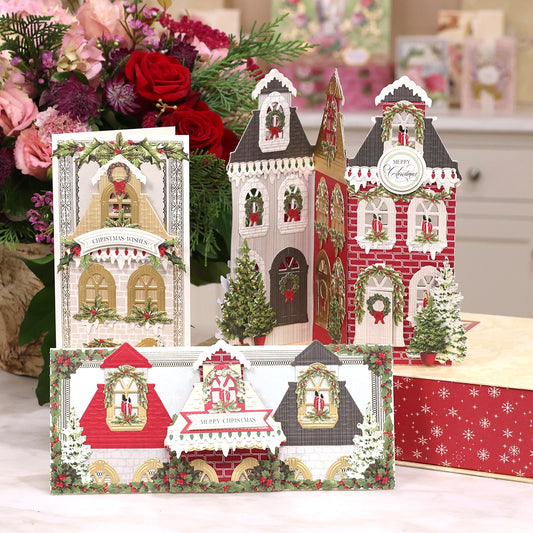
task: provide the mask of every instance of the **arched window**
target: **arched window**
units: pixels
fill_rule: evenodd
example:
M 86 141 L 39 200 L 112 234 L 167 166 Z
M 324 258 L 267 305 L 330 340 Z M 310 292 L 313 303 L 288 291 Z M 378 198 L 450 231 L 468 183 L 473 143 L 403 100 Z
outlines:
M 325 178 L 321 178 L 318 185 L 317 189 L 316 202 L 316 221 L 327 228 L 329 223 L 329 196 L 327 184 Z
M 284 150 L 288 146 L 290 139 L 290 109 L 287 100 L 278 92 L 274 91 L 266 97 L 261 107 L 259 119 L 259 147 L 264 152 L 268 152 Z
M 408 210 L 408 233 L 407 244 L 410 251 L 420 251 L 425 253 L 429 253 L 434 260 L 437 252 L 441 252 L 447 245 L 447 219 L 446 208 L 444 202 L 434 202 L 420 198 L 416 198 L 411 201 Z
M 122 215 L 124 223 L 132 223 L 137 224 L 139 221 L 139 216 L 138 195 L 131 183 L 132 174 L 130 169 L 125 163 L 115 163 L 110 165 L 107 171 L 107 176 L 109 183 L 104 189 L 101 199 L 101 221 L 103 226 L 106 219 L 119 220 Z
M 433 266 L 424 266 L 414 274 L 409 283 L 409 297 L 408 316 L 412 319 L 420 309 L 426 306 L 432 289 L 436 284 L 436 280 L 439 273 L 437 268 Z
M 308 213 L 307 188 L 304 181 L 294 176 L 290 176 L 282 184 L 279 190 L 278 197 L 278 228 L 281 233 L 290 233 L 304 231 L 307 227 Z
M 255 237 L 265 235 L 268 229 L 270 212 L 268 192 L 263 183 L 259 179 L 251 178 L 241 189 L 239 200 L 239 232 L 243 238 L 250 237 Z
M 303 428 L 331 428 L 335 426 L 338 420 L 338 384 L 336 373 L 319 363 L 313 363 L 305 373 L 306 379 L 298 383 L 298 387 L 304 391 L 299 393 L 298 402 L 298 421 Z
M 150 265 L 141 265 L 130 277 L 128 283 L 128 312 L 130 312 L 135 305 L 142 307 L 148 298 L 151 298 L 152 304 L 156 305 L 159 311 L 165 311 L 165 284 L 161 275 Z
M 336 253 L 338 253 L 344 247 L 345 237 L 345 214 L 344 209 L 345 207 L 343 194 L 340 186 L 336 184 L 333 189 L 331 197 L 331 206 L 330 210 L 331 216 L 330 233 L 330 237 L 333 243 Z
M 317 256 L 315 267 L 315 323 L 323 328 L 327 328 L 328 324 L 329 311 L 331 291 L 331 271 L 328 256 L 322 249 Z
M 97 295 L 99 295 L 104 303 L 110 308 L 114 309 L 116 306 L 116 285 L 112 274 L 101 265 L 97 264 L 91 264 L 88 269 L 81 274 L 78 287 L 79 300 L 79 304 L 85 303 L 90 304 L 94 304 Z
M 107 424 L 111 431 L 138 431 L 143 429 L 146 423 L 146 414 L 147 402 L 146 395 L 147 391 L 146 380 L 142 371 L 129 366 L 122 366 L 116 371 L 109 375 L 106 380 L 105 393 L 106 418 Z
M 367 201 L 363 200 L 359 202 L 357 214 L 357 242 L 367 253 L 372 249 L 392 249 L 396 241 L 396 208 L 394 202 L 391 198 L 386 198 L 376 197 L 375 199 Z

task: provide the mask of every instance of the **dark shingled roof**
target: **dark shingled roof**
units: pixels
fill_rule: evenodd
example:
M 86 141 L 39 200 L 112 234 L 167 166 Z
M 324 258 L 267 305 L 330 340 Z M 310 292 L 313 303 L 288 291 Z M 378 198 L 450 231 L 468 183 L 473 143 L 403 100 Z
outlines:
M 363 434 L 357 425 L 363 421 L 363 416 L 347 389 L 345 381 L 339 381 L 339 397 L 338 420 L 334 428 L 302 428 L 298 420 L 298 409 L 296 399 L 296 383 L 291 381 L 282 401 L 274 415 L 274 419 L 281 423 L 282 429 L 286 437 L 285 445 L 292 446 L 298 445 L 311 446 L 328 446 L 353 445 L 353 436 Z
M 432 118 L 425 118 L 425 129 L 423 149 L 424 149 L 424 157 L 427 167 L 452 168 L 456 170 L 458 178 L 462 179 L 458 169 L 457 161 L 453 161 L 434 127 Z M 348 161 L 348 166 L 376 166 L 383 152 L 383 143 L 381 140 L 381 129 L 382 117 L 377 117 L 376 122 L 370 131 L 354 158 Z
M 415 103 L 425 103 L 420 96 L 414 94 L 413 91 L 404 85 L 402 85 L 394 90 L 394 91 L 386 95 L 380 103 L 385 102 L 393 102 L 395 103 L 404 100 Z
M 318 341 L 315 340 L 297 356 L 291 364 L 294 366 L 307 366 L 313 363 L 321 363 L 327 365 L 342 365 L 342 361 L 337 356 Z
M 229 163 L 234 163 L 274 159 L 305 157 L 312 157 L 314 148 L 309 142 L 297 114 L 295 107 L 290 107 L 290 140 L 289 144 L 285 150 L 269 152 L 263 152 L 259 147 L 259 110 L 254 110 L 252 117 L 235 151 L 230 154 Z

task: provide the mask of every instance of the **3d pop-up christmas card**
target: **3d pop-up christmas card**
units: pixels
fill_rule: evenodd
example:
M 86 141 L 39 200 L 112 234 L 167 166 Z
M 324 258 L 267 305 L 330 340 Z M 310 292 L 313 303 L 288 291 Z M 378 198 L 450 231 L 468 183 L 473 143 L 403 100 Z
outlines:
M 51 493 L 220 492 L 338 489 L 389 489 L 394 487 L 394 458 L 392 384 L 392 356 L 390 347 L 325 346 L 316 341 L 309 345 L 275 347 L 235 346 L 219 341 L 210 347 L 135 348 L 126 343 L 114 349 L 51 349 Z
M 309 143 L 291 99 L 297 94 L 290 80 L 274 69 L 257 84 L 254 94 L 259 103 L 236 150 L 231 154 L 228 169 L 233 196 L 232 273 L 224 283 L 226 291 L 222 302 L 218 336 L 230 341 L 266 335 L 266 344 L 300 343 L 317 339 L 324 343 L 393 344 L 396 363 L 420 362 L 419 353 L 433 350 L 419 342 L 416 350 L 408 348 L 416 326 L 429 323 L 422 317 L 428 304 L 436 307 L 436 323 L 445 330 L 445 342 L 438 347 L 437 362 L 445 364 L 465 357 L 465 337 L 460 315 L 461 296 L 453 272 L 455 253 L 455 192 L 461 181 L 457 163 L 452 160 L 426 112 L 433 103 L 425 91 L 405 76 L 384 88 L 375 100 L 381 112 L 355 157 L 347 161 L 342 112 L 345 98 L 337 71 L 331 78 L 324 97 L 324 111 L 315 147 Z M 260 317 L 261 327 L 250 327 L 253 318 Z M 426 339 L 436 336 L 436 329 L 430 326 Z M 262 299 L 251 309 L 257 294 Z
M 127 341 L 135 345 L 152 345 L 171 346 L 188 344 L 190 336 L 188 268 L 189 251 L 188 202 L 188 138 L 177 136 L 167 129 L 92 132 L 54 135 L 53 142 L 55 261 L 56 269 L 56 322 L 57 346 L 115 346 Z

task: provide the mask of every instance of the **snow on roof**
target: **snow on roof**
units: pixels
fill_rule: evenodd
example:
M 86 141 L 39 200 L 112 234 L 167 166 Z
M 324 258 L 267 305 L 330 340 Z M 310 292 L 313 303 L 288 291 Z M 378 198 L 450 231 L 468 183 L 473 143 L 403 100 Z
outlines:
M 261 80 L 257 83 L 256 87 L 252 93 L 252 98 L 256 99 L 263 90 L 268 88 L 268 86 L 274 79 L 281 83 L 282 86 L 286 87 L 293 96 L 297 96 L 297 91 L 290 80 L 281 73 L 281 72 L 274 68 Z
M 405 87 L 411 90 L 415 96 L 418 96 L 429 108 L 432 104 L 432 99 L 427 95 L 426 91 L 419 86 L 412 80 L 407 76 L 404 75 L 390 84 L 383 88 L 379 95 L 375 99 L 375 105 L 378 105 L 385 100 L 385 97 L 401 87 Z

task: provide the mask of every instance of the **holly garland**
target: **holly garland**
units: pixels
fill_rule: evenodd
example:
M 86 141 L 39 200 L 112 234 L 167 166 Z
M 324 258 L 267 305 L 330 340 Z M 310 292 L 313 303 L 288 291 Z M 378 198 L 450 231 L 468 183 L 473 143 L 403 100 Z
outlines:
M 136 323 L 140 326 L 162 324 L 168 324 L 172 323 L 172 319 L 168 317 L 166 311 L 158 311 L 157 305 L 153 303 L 152 299 L 149 296 L 145 301 L 144 307 L 140 307 L 136 305 L 133 306 L 129 314 L 123 318 L 124 321 L 130 323 Z
M 383 230 L 377 231 L 373 229 L 372 229 L 367 232 L 367 233 L 364 238 L 368 241 L 375 243 L 382 243 L 388 241 L 388 235 L 387 231 L 382 229 Z
M 90 266 L 90 255 L 86 254 L 80 257 L 81 251 L 81 246 L 74 240 L 69 240 L 62 238 L 62 242 L 66 249 L 65 253 L 58 263 L 57 271 L 60 272 L 65 269 L 76 256 L 81 258 L 80 264 L 85 271 Z
M 222 400 L 212 405 L 211 411 L 215 413 L 221 413 L 219 414 L 238 411 L 239 409 L 238 405 L 237 404 L 234 400 L 230 402 L 223 402 Z
M 327 166 L 330 166 L 334 159 L 336 154 L 337 148 L 336 144 L 330 141 L 322 140 L 321 143 L 322 149 L 324 153 L 326 161 Z
M 328 231 L 331 238 L 332 243 L 334 247 L 336 256 L 343 249 L 345 242 L 345 236 L 343 233 L 336 230 L 332 228 L 331 227 Z
M 73 315 L 74 319 L 79 321 L 86 320 L 90 323 L 93 323 L 97 321 L 101 324 L 107 321 L 118 321 L 123 318 L 117 313 L 115 309 L 111 308 L 102 299 L 102 297 L 99 293 L 95 298 L 94 304 L 84 303 L 81 304 L 79 312 Z
M 317 233 L 319 240 L 319 241 L 321 248 L 327 239 L 329 234 L 329 230 L 327 225 L 321 222 L 315 220 L 314 224 L 316 233 Z
M 130 415 L 126 415 L 122 412 L 114 418 L 110 423 L 113 425 L 128 426 L 134 425 L 142 423 L 142 421 L 135 412 Z
M 226 378 L 227 375 L 234 380 L 237 391 L 237 402 L 244 405 L 244 399 L 245 389 L 244 382 L 239 374 L 234 370 L 229 367 L 223 367 L 225 368 L 212 370 L 203 380 L 202 391 L 204 404 L 207 404 L 211 399 L 211 391 L 213 384 L 214 378 Z
M 384 111 L 382 125 L 382 132 L 381 139 L 383 143 L 390 139 L 393 119 L 395 115 L 403 112 L 407 112 L 413 116 L 415 124 L 415 138 L 418 143 L 423 144 L 424 140 L 425 123 L 424 118 L 424 112 L 413 104 L 406 101 L 401 101 L 389 107 Z
M 159 257 L 166 257 L 172 264 L 176 266 L 181 270 L 185 272 L 186 270 L 186 266 L 181 257 L 177 254 L 173 248 L 177 241 L 177 239 L 175 238 L 164 241 L 158 248 L 159 252 Z M 161 265 L 160 259 L 156 255 L 151 255 L 150 258 L 151 264 L 156 271 Z M 170 248 L 173 251 L 169 251 Z
M 107 217 L 104 222 L 103 227 L 106 228 L 113 228 L 118 227 L 127 228 L 131 228 L 136 229 L 141 227 L 138 223 L 133 223 L 129 217 L 126 217 L 124 209 L 120 209 L 116 218 L 112 217 Z
M 374 318 L 376 323 L 384 323 L 384 319 L 390 312 L 391 304 L 389 298 L 381 294 L 377 293 L 372 296 L 368 298 L 366 302 L 368 311 Z M 378 311 L 374 309 L 374 306 L 377 301 L 381 301 L 383 304 L 383 311 Z
M 300 285 L 299 278 L 297 274 L 293 273 L 287 273 L 281 278 L 279 282 L 279 286 L 281 294 L 285 296 L 285 303 L 287 303 L 294 300 L 294 296 L 299 289 Z
M 134 166 L 138 167 L 144 162 L 148 162 L 160 166 L 163 161 L 165 156 L 172 159 L 181 160 L 188 158 L 182 146 L 172 142 L 158 143 L 157 144 L 150 142 L 146 139 L 139 141 L 125 140 L 121 131 L 116 136 L 116 141 L 100 141 L 96 139 L 89 143 L 70 141 L 63 143 L 51 154 L 56 157 L 67 157 L 76 154 L 80 164 L 96 161 L 101 166 L 106 164 L 120 154 Z
M 439 192 L 433 191 L 422 186 L 410 194 L 404 195 L 398 195 L 391 192 L 381 185 L 379 185 L 367 191 L 355 192 L 355 187 L 351 184 L 348 188 L 348 192 L 350 196 L 355 198 L 359 201 L 370 201 L 379 198 L 390 198 L 395 202 L 409 202 L 414 198 L 421 198 L 430 202 L 433 204 L 437 204 L 452 197 L 452 193 L 444 190 Z
M 137 387 L 137 391 L 139 406 L 145 409 L 148 407 L 147 394 L 148 387 L 147 386 L 145 374 L 132 366 L 127 365 L 123 365 L 107 376 L 105 383 L 104 390 L 105 399 L 104 400 L 104 406 L 108 408 L 113 406 L 115 402 L 115 388 L 118 382 L 126 378 L 132 379 L 135 383 Z
M 340 406 L 338 379 L 335 372 L 330 370 L 326 367 L 318 363 L 314 363 L 308 367 L 305 371 L 301 371 L 299 375 L 296 388 L 297 402 L 297 407 L 301 407 L 305 404 L 307 389 L 307 384 L 309 380 L 317 377 L 325 379 L 328 384 L 330 395 L 330 404 L 336 407 Z
M 439 242 L 439 237 L 437 231 L 433 231 L 428 233 L 423 232 L 419 232 L 415 237 L 414 241 L 417 243 L 422 244 L 433 244 Z
M 105 348 L 103 347 L 108 348 L 119 346 L 119 343 L 114 342 L 112 338 L 105 338 L 107 339 L 100 338 L 96 338 L 94 339 L 88 343 L 83 343 L 84 348 L 98 348 L 96 347 Z
M 354 300 L 356 320 L 361 323 L 364 317 L 365 311 L 364 306 L 367 283 L 370 278 L 377 275 L 387 276 L 393 284 L 393 317 L 395 324 L 399 324 L 403 319 L 405 314 L 403 310 L 406 291 L 400 273 L 389 266 L 384 264 L 375 264 L 360 272 L 354 288 L 355 295 Z

